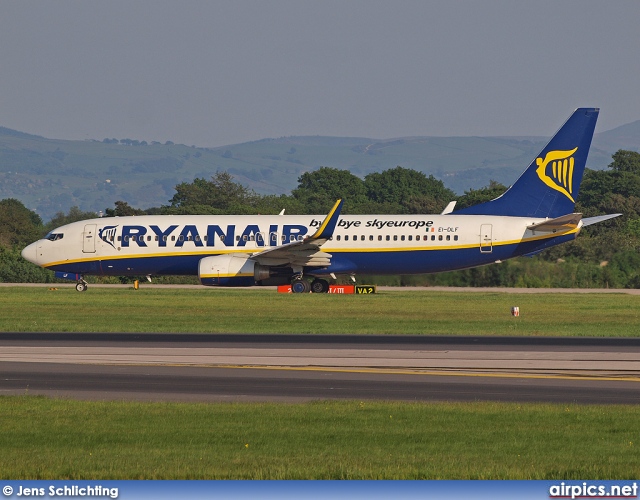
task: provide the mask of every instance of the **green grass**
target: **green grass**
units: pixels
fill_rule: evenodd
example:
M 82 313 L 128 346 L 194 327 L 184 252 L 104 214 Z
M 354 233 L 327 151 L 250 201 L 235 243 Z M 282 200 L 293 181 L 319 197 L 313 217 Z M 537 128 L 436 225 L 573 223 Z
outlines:
M 83 294 L 68 287 L 51 291 L 44 285 L 36 288 L 0 287 L 0 331 L 67 332 L 118 332 L 281 333 L 344 334 L 481 335 L 574 336 L 622 337 L 637 336 L 640 331 L 640 296 L 621 294 L 530 294 L 438 292 L 384 292 L 371 296 L 287 295 L 265 290 L 193 289 L 160 289 L 142 285 L 141 290 L 93 288 Z M 510 306 L 519 306 L 521 316 L 517 319 L 510 315 Z
M 375 479 L 628 479 L 636 476 L 640 466 L 638 424 L 640 406 L 596 406 L 483 403 L 319 402 L 300 404 L 209 404 L 84 402 L 25 396 L 0 398 L 0 472 L 14 479 Z M 634 336 L 640 329 L 638 308 L 640 297 L 627 295 L 543 294 L 388 292 L 370 296 L 282 295 L 263 290 L 217 290 L 91 288 L 86 294 L 65 287 L 51 292 L 46 286 L 34 288 L 0 287 L 0 331 L 258 332 L 263 333 L 346 333 L 613 336 Z M 509 315 L 512 304 L 520 306 L 520 318 Z
M 638 430 L 640 407 L 478 403 L 470 404 L 416 404 L 377 402 L 320 402 L 300 404 L 208 404 L 83 402 L 24 396 L 0 398 L 0 469 L 4 478 L 23 479 L 378 479 L 634 479 L 640 467 L 640 438 Z

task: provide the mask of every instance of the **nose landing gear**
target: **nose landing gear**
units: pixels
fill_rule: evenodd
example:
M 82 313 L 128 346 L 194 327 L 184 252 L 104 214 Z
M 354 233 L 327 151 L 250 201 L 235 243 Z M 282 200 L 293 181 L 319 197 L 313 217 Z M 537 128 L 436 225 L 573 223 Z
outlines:
M 88 286 L 87 282 L 83 279 L 81 279 L 77 282 L 76 287 L 75 287 L 78 292 L 83 292 L 87 290 Z

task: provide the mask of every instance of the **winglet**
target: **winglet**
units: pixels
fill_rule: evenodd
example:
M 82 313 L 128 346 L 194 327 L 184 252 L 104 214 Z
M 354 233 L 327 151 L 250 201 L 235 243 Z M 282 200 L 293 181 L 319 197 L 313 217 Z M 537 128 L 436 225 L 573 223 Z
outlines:
M 458 201 L 451 201 L 445 208 L 441 213 L 441 215 L 444 215 L 452 213 L 454 209 L 457 202 Z
M 315 233 L 308 238 L 312 240 L 323 239 L 328 239 L 332 236 L 338 221 L 343 203 L 343 200 L 339 199 L 336 202 Z

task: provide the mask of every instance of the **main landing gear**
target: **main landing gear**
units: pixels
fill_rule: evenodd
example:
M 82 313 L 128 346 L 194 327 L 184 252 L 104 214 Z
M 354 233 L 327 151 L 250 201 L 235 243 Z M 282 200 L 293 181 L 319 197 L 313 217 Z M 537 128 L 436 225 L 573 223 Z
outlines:
M 310 285 L 312 293 L 327 293 L 329 289 L 329 284 L 326 280 L 320 279 L 314 279 Z
M 87 290 L 88 286 L 87 282 L 83 279 L 81 279 L 77 282 L 76 286 L 76 290 L 79 292 L 84 292 Z
M 291 283 L 291 289 L 293 293 L 327 293 L 329 289 L 329 284 L 326 280 L 320 279 L 314 279 L 311 283 L 307 280 L 300 276 L 296 276 Z

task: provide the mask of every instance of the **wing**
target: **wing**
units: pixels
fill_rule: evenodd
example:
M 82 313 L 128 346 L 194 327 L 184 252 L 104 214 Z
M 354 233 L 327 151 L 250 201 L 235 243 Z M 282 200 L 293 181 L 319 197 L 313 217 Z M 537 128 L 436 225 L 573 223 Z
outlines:
M 343 200 L 337 200 L 333 207 L 316 231 L 311 235 L 306 237 L 302 240 L 294 241 L 283 245 L 258 252 L 252 255 L 251 259 L 257 261 L 260 265 L 271 266 L 287 265 L 296 266 L 312 266 L 325 267 L 330 265 L 331 254 L 321 251 L 321 246 L 332 237 L 334 231 L 338 221 L 343 203 Z

